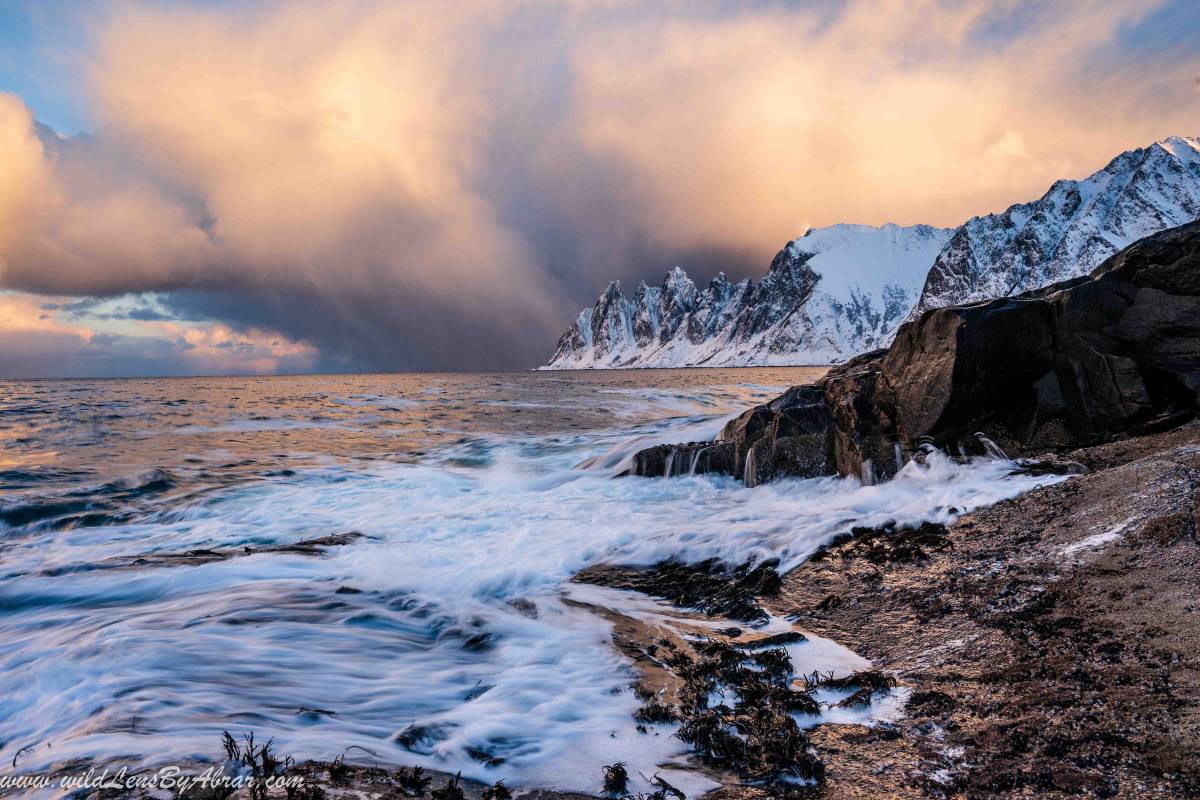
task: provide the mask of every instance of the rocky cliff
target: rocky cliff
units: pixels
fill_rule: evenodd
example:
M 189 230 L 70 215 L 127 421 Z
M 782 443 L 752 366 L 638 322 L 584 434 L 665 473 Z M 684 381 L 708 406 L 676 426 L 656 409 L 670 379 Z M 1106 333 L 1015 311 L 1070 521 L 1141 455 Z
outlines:
M 930 310 L 902 326 L 892 345 L 839 366 L 816 384 L 797 387 L 729 423 L 715 443 L 685 445 L 691 470 L 729 472 L 751 484 L 782 476 L 857 475 L 867 482 L 887 478 L 931 446 L 958 455 L 1001 451 L 1016 456 L 1078 447 L 1182 424 L 1194 416 L 1200 403 L 1200 222 L 1149 236 L 1106 260 L 1092 274 L 1012 297 Z M 642 474 L 674 475 L 679 451 L 661 447 L 639 454 L 634 471 Z M 694 468 L 690 455 L 704 452 Z

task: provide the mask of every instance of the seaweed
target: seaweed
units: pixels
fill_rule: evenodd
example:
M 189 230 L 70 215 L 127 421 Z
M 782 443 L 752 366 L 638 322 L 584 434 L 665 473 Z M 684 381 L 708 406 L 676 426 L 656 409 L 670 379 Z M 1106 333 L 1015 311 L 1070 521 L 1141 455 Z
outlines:
M 793 777 L 815 780 L 823 779 L 823 763 L 811 752 L 808 738 L 792 717 L 792 713 L 819 714 L 820 707 L 811 694 L 811 686 L 807 680 L 803 688 L 792 688 L 792 664 L 785 649 L 774 647 L 765 650 L 706 638 L 692 643 L 696 658 L 678 652 L 669 663 L 685 683 L 680 692 L 683 721 L 675 736 L 693 748 L 707 764 L 734 771 L 751 780 L 770 782 Z M 718 690 L 723 697 L 736 696 L 733 708 L 723 703 L 709 708 L 709 696 Z
M 675 800 L 686 800 L 685 794 L 680 790 L 669 783 L 656 773 L 648 782 L 652 785 L 657 787 L 657 791 L 653 793 L 653 796 L 663 798 L 669 796 L 675 798 Z
M 499 780 L 490 787 L 486 787 L 482 792 L 481 796 L 481 800 L 512 800 L 512 793 L 504 784 L 503 780 Z
M 344 756 L 339 756 L 330 763 L 327 770 L 331 783 L 338 785 L 346 784 L 349 773 L 349 766 L 345 764 Z
M 797 631 L 787 631 L 764 637 L 748 642 L 738 644 L 737 646 L 744 649 L 758 649 L 779 647 L 784 645 L 800 643 L 806 641 L 807 637 L 803 634 Z M 740 633 L 733 636 L 741 635 Z
M 680 727 L 675 736 L 699 752 L 704 760 L 719 766 L 730 766 L 745 762 L 747 743 L 733 733 L 728 714 L 724 711 L 714 710 L 704 710 L 690 716 Z
M 575 578 L 581 581 L 636 591 L 665 599 L 677 606 L 694 608 L 712 616 L 718 616 L 748 623 L 764 623 L 768 618 L 757 602 L 757 597 L 777 595 L 782 586 L 782 579 L 777 570 L 779 559 L 769 559 L 757 564 L 750 561 L 732 569 L 717 559 L 709 559 L 693 564 L 670 560 L 660 562 L 648 569 L 612 568 L 582 572 Z
M 431 792 L 431 796 L 432 800 L 465 800 L 465 794 L 461 785 L 461 772 L 459 772 L 442 787 L 436 789 Z
M 928 559 L 930 551 L 942 551 L 952 547 L 946 527 L 940 523 L 925 522 L 914 528 L 899 528 L 893 523 L 876 528 L 856 527 L 851 530 L 852 539 L 838 550 L 843 561 L 861 558 L 873 564 L 910 563 Z
M 957 704 L 953 697 L 943 692 L 931 690 L 915 692 L 908 698 L 905 707 L 909 713 L 920 713 L 932 716 L 949 712 L 955 708 Z
M 645 701 L 634 717 L 638 722 L 653 724 L 675 722 L 678 718 L 678 714 L 673 706 L 656 698 Z
M 604 779 L 602 793 L 611 797 L 617 797 L 625 795 L 628 790 L 628 773 L 624 762 L 619 762 L 603 767 Z
M 863 670 L 840 678 L 826 677 L 821 677 L 816 681 L 817 685 L 838 689 L 868 689 L 874 692 L 885 692 L 895 687 L 897 683 L 895 678 L 877 670 Z
M 397 769 L 396 780 L 405 794 L 416 795 L 422 794 L 429 785 L 432 779 L 424 773 L 424 769 L 419 766 L 415 766 L 410 769 L 403 768 Z
M 865 688 L 860 688 L 847 697 L 836 704 L 839 708 L 863 708 L 871 705 L 874 693 L 873 689 Z
M 265 800 L 267 793 L 266 778 L 280 774 L 292 766 L 293 760 L 289 755 L 280 759 L 272 749 L 274 742 L 273 738 L 261 744 L 257 744 L 253 732 L 245 733 L 240 744 L 228 731 L 222 731 L 222 745 L 228 760 L 240 763 L 249 768 L 252 780 L 249 784 L 249 794 L 252 800 Z

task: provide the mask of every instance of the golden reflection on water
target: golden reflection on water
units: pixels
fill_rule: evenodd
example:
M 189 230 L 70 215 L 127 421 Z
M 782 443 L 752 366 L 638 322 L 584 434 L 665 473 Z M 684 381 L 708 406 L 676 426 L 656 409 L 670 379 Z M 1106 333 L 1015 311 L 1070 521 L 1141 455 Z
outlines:
M 824 373 L 824 368 L 757 368 L 747 369 L 629 370 L 477 374 L 453 373 L 36 381 L 0 381 L 0 471 L 32 470 L 51 466 L 105 478 L 155 468 L 195 468 L 200 478 L 310 465 L 331 459 L 414 460 L 437 447 L 480 435 L 566 437 L 588 430 L 633 427 L 639 423 L 671 416 L 726 412 L 761 402 L 782 387 L 812 381 Z M 9 474 L 0 490 L 18 487 L 21 482 Z

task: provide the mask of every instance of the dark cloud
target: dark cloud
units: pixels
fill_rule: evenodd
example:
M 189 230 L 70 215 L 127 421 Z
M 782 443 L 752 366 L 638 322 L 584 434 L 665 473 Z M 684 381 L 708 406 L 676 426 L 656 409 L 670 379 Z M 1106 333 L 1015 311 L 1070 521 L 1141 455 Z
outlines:
M 96 28 L 85 87 L 98 119 L 95 134 L 64 139 L 36 123 L 19 99 L 0 94 L 0 286 L 61 297 L 40 307 L 56 321 L 126 331 L 143 324 L 155 337 L 91 337 L 57 331 L 35 334 L 60 342 L 64 365 L 89 371 L 126 357 L 130 369 L 221 368 L 216 356 L 237 359 L 229 369 L 296 368 L 307 344 L 310 367 L 328 370 L 521 369 L 544 362 L 564 326 L 614 278 L 630 288 L 681 265 L 700 286 L 721 270 L 733 280 L 761 275 L 773 252 L 811 223 L 896 221 L 947 224 L 1035 195 L 1060 176 L 1087 173 L 1117 151 L 1172 133 L 1193 113 L 1161 86 L 1191 86 L 1197 54 L 1175 50 L 1167 62 L 1140 38 L 1162 39 L 1165 27 L 1136 0 L 1101 0 L 1087 16 L 1051 3 L 906 3 L 707 0 L 689 4 L 436 2 L 324 4 L 282 0 L 263 4 L 172 8 L 133 3 Z M 1120 72 L 1102 69 L 1131 26 L 1139 45 L 1122 53 Z M 229 329 L 205 340 L 175 328 L 218 322 Z M 1093 109 L 1106 108 L 1105 126 L 1095 126 Z
M 383 371 L 464 369 L 478 371 L 528 369 L 545 360 L 546 336 L 557 336 L 557 322 L 549 327 L 516 317 L 501 323 L 493 319 L 482 320 L 462 315 L 442 306 L 437 296 L 408 297 L 367 292 L 333 296 L 318 289 L 230 290 L 222 292 L 177 292 L 162 298 L 172 316 L 225 320 L 236 329 L 256 328 L 276 331 L 290 339 L 314 344 L 320 352 L 317 371 Z

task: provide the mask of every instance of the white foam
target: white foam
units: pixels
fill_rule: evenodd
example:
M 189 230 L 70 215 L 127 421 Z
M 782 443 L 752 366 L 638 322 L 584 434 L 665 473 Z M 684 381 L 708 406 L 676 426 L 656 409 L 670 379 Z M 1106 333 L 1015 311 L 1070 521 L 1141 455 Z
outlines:
M 1121 534 L 1130 524 L 1132 520 L 1128 520 L 1102 532 L 1088 536 L 1061 549 L 1062 556 L 1072 556 L 1086 550 L 1098 549 L 1111 542 L 1121 539 Z
M 678 760 L 684 748 L 666 732 L 638 735 L 633 726 L 632 667 L 611 648 L 609 623 L 562 600 L 563 583 L 579 569 L 598 562 L 650 563 L 663 558 L 782 558 L 784 570 L 801 562 L 818 545 L 851 526 L 942 520 L 1054 479 L 1007 476 L 1013 465 L 992 459 L 961 466 L 934 454 L 924 466 L 910 462 L 891 483 L 865 487 L 853 479 L 787 480 L 750 489 L 724 476 L 611 479 L 612 469 L 578 470 L 572 465 L 607 452 L 627 456 L 632 439 L 601 431 L 566 442 L 490 438 L 476 442 L 476 465 L 463 467 L 454 450 L 441 451 L 424 462 L 299 470 L 289 481 L 243 484 L 195 497 L 187 505 L 130 524 L 73 531 L 46 548 L 40 540 L 25 540 L 6 551 L 6 572 L 30 574 L 0 583 L 0 742 L 0 761 L 8 762 L 26 744 L 38 745 L 21 760 L 30 769 L 78 757 L 140 757 L 147 763 L 215 754 L 222 729 L 275 736 L 280 752 L 327 759 L 356 744 L 386 761 L 417 762 L 484 780 L 596 792 L 602 765 L 620 759 L 647 775 Z M 94 571 L 63 579 L 37 576 L 38 570 L 142 553 L 278 543 L 346 529 L 369 536 L 324 558 L 269 553 L 187 568 Z M 443 737 L 408 752 L 392 740 L 412 724 L 443 728 Z M 823 665 L 853 656 L 813 639 L 795 657 Z M 670 441 L 691 424 L 709 431 L 723 420 L 708 417 L 635 434 Z M 507 760 L 488 768 L 466 755 L 467 746 L 486 749 Z M 669 780 L 696 792 L 707 779 L 673 773 Z M 536 620 L 510 605 L 515 599 L 534 603 Z M 337 713 L 297 715 L 301 706 Z M 335 594 L 344 585 L 362 594 Z

